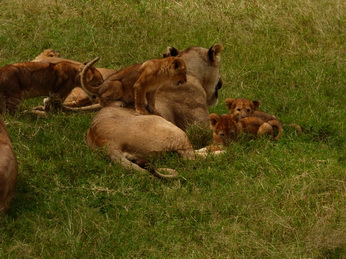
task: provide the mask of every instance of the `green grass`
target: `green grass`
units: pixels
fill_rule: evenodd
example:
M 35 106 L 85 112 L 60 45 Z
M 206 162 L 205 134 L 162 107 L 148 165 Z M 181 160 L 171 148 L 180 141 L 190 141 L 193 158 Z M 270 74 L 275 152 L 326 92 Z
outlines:
M 263 139 L 254 141 L 245 138 L 230 146 L 227 153 L 219 157 L 185 161 L 174 155 L 153 160 L 154 165 L 176 168 L 182 176 L 178 181 L 164 182 L 145 174 L 125 170 L 109 161 L 103 154 L 94 152 L 86 146 L 85 135 L 95 113 L 64 114 L 56 113 L 44 118 L 22 113 L 33 106 L 41 104 L 42 98 L 27 100 L 21 105 L 21 113 L 12 116 L 4 115 L 18 159 L 20 171 L 11 207 L 8 213 L 0 216 L 0 258 L 38 258 L 42 257 L 75 258 L 115 257 L 188 258 L 346 258 L 346 181 L 345 124 L 346 68 L 345 52 L 346 2 L 321 0 L 253 1 L 228 0 L 216 1 L 158 1 L 104 1 L 2 0 L 0 18 L 0 65 L 31 60 L 45 48 L 54 48 L 67 58 L 84 61 L 100 56 L 99 66 L 117 69 L 148 59 L 160 57 L 168 45 L 183 49 L 191 45 L 207 47 L 219 42 L 224 44 L 221 70 L 224 83 L 218 104 L 210 108 L 210 112 L 227 113 L 223 99 L 241 97 L 260 100 L 262 109 L 278 116 L 283 123 L 295 122 L 303 127 L 304 133 L 300 136 L 288 127 L 283 138 L 276 142 Z M 195 147 L 199 148 L 211 141 L 211 133 L 203 129 L 191 128 L 188 133 Z

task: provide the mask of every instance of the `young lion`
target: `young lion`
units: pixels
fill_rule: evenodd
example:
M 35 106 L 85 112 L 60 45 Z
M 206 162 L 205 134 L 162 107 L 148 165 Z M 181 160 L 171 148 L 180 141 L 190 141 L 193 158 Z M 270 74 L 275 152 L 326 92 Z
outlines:
M 96 87 L 90 86 L 84 79 L 84 73 L 98 60 L 96 59 L 87 64 L 83 70 L 81 76 L 81 81 L 83 89 L 92 97 L 99 96 L 99 101 L 102 106 L 106 106 L 115 101 L 116 100 L 120 100 L 126 103 L 135 103 L 135 108 L 138 113 L 145 115 L 151 113 L 158 115 L 160 114 L 155 107 L 155 99 L 156 91 L 163 85 L 169 82 L 172 85 L 178 85 L 186 82 L 186 68 L 185 63 L 181 58 L 169 57 L 168 58 L 148 60 L 142 64 L 136 64 L 121 70 L 105 79 L 104 83 Z M 147 103 L 148 111 L 146 108 L 146 101 Z
M 241 118 L 252 117 L 256 117 L 278 128 L 278 135 L 274 138 L 277 139 L 282 136 L 282 135 L 284 131 L 282 125 L 279 121 L 275 116 L 262 111 L 258 110 L 260 103 L 260 102 L 256 100 L 252 101 L 244 98 L 234 99 L 230 98 L 226 98 L 225 102 L 228 109 L 231 114 L 238 112 L 240 117 Z M 302 132 L 302 131 L 301 127 L 297 124 L 292 123 L 286 126 L 291 126 L 295 127 L 298 132 Z
M 250 117 L 240 118 L 238 110 L 232 114 L 228 114 L 218 115 L 214 113 L 210 114 L 210 125 L 213 131 L 213 145 L 219 145 L 224 146 L 228 144 L 232 140 L 236 139 L 240 134 L 245 133 L 250 134 L 256 137 L 258 136 L 269 135 L 274 136 L 274 132 L 273 128 L 281 126 L 276 123 L 270 124 L 257 117 Z M 277 136 L 273 138 L 277 140 Z
M 258 136 L 269 135 L 273 136 L 274 132 L 273 127 L 278 127 L 278 125 L 274 123 L 273 125 L 265 122 L 261 119 L 256 117 L 252 117 L 240 118 L 238 110 L 232 114 L 226 114 L 218 115 L 215 113 L 209 114 L 210 127 L 213 132 L 213 144 L 196 151 L 201 155 L 205 155 L 209 153 L 216 154 L 220 154 L 230 142 L 238 138 L 240 134 L 245 133 L 250 134 L 257 137 Z
M 26 99 L 41 96 L 52 96 L 51 102 L 54 103 L 58 99 L 57 105 L 64 100 L 74 87 L 80 85 L 80 73 L 83 66 L 69 62 L 60 62 L 55 64 L 51 63 L 31 62 L 25 62 L 23 63 L 10 64 L 0 68 L 0 113 L 4 113 L 6 111 L 15 112 L 23 99 Z M 97 85 L 103 82 L 103 78 L 99 71 L 92 67 L 85 76 L 86 80 L 89 85 Z
M 4 122 L 0 118 L 0 212 L 4 212 L 8 209 L 12 196 L 18 172 L 18 166 L 17 162 L 10 139 L 6 130 Z

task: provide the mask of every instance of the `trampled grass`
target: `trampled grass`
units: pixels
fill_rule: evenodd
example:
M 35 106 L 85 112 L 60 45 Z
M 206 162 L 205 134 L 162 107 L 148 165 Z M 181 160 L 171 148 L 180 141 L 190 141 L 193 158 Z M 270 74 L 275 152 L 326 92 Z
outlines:
M 219 157 L 185 161 L 174 155 L 154 160 L 154 165 L 176 168 L 182 176 L 179 180 L 168 182 L 159 181 L 149 175 L 125 170 L 109 161 L 105 156 L 89 149 L 85 142 L 85 135 L 95 113 L 56 113 L 44 118 L 22 113 L 26 109 L 41 104 L 42 98 L 24 101 L 19 114 L 4 116 L 19 161 L 20 171 L 14 197 L 8 214 L 0 216 L 0 257 L 8 258 L 23 257 L 35 258 L 42 257 L 140 257 L 163 258 L 344 258 L 346 254 L 346 223 L 345 127 L 346 65 L 345 54 L 346 2 L 318 0 L 256 1 L 100 1 L 2 0 L 0 18 L 0 65 L 31 60 L 45 48 L 55 48 L 65 57 L 85 62 L 100 56 L 99 66 L 117 69 L 152 58 L 160 57 L 168 45 L 183 49 L 191 45 L 206 47 L 218 42 L 224 45 L 221 70 L 224 83 L 218 104 L 210 108 L 210 112 L 227 113 L 223 102 L 226 97 L 243 97 L 260 100 L 262 109 L 278 116 L 283 123 L 295 122 L 302 126 L 304 132 L 301 136 L 288 127 L 283 138 L 276 142 L 260 139 L 255 141 L 245 138 L 230 146 L 227 153 Z M 211 141 L 209 131 L 192 127 L 188 133 L 195 147 L 199 148 Z

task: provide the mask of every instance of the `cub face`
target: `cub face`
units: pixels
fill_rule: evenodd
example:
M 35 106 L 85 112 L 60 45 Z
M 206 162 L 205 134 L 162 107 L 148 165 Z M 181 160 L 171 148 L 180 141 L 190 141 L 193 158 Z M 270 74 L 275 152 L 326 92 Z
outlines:
M 234 115 L 228 114 L 218 115 L 214 113 L 213 113 L 209 115 L 210 126 L 213 131 L 213 143 L 216 144 L 220 144 L 227 145 L 230 141 L 235 139 L 238 135 L 239 131 L 237 127 L 237 121 L 234 117 L 238 117 L 238 114 Z
M 187 71 L 185 63 L 183 59 L 179 58 L 173 58 L 170 66 L 169 67 L 169 74 L 171 77 L 173 85 L 177 86 L 178 85 L 185 83 L 186 83 L 187 79 L 186 74 Z
M 230 114 L 232 114 L 236 112 L 236 111 L 239 112 L 239 116 L 240 118 L 244 118 L 253 116 L 253 114 L 258 108 L 260 103 L 257 100 L 253 101 L 243 98 L 236 99 L 228 98 L 225 101 L 226 105 L 230 112 Z

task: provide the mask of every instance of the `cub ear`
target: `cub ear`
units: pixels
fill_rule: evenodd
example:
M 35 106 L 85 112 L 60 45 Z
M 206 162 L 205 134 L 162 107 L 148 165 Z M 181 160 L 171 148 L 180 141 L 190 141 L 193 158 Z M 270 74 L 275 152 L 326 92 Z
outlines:
M 173 62 L 173 66 L 175 70 L 176 69 L 181 68 L 185 66 L 185 61 L 184 63 L 183 59 L 179 58 L 175 58 Z
M 260 102 L 257 100 L 253 100 L 255 101 L 252 101 L 254 106 L 254 110 L 257 110 L 259 108 Z
M 210 124 L 211 126 L 215 126 L 216 124 L 220 119 L 219 115 L 215 114 L 217 113 L 213 113 L 209 115 Z
M 163 53 L 163 56 L 164 58 L 169 57 L 173 57 L 179 55 L 180 51 L 177 49 L 173 47 L 167 47 L 167 49 L 165 53 Z
M 220 53 L 221 53 L 223 49 L 223 45 L 221 44 L 215 44 L 209 48 L 208 52 L 208 56 L 211 62 L 220 61 Z
M 231 109 L 232 104 L 235 100 L 232 98 L 226 98 L 225 102 L 226 106 L 230 111 Z

